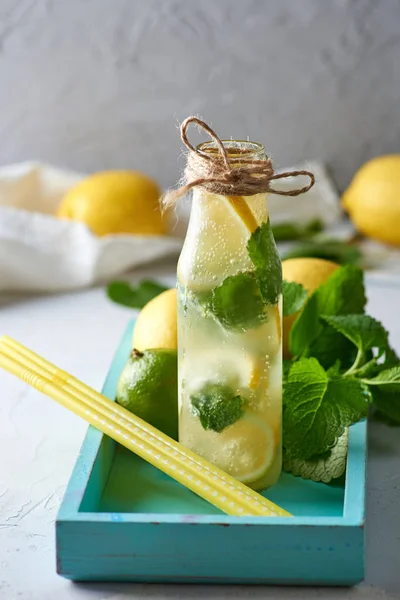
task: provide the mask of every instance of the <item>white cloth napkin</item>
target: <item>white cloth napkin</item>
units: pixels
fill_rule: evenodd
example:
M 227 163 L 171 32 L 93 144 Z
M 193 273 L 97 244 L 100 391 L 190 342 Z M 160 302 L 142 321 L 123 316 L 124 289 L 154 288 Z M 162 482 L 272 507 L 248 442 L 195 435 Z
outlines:
M 183 240 L 170 236 L 141 236 L 125 235 L 97 237 L 84 225 L 76 222 L 60 220 L 52 215 L 67 190 L 82 178 L 82 174 L 55 168 L 49 165 L 31 162 L 0 168 L 0 292 L 9 291 L 52 292 L 85 287 L 115 278 L 133 268 L 169 254 L 178 254 Z
M 178 257 L 184 239 L 190 210 L 190 200 L 184 200 L 179 203 L 169 236 L 151 236 L 117 235 L 96 237 L 84 224 L 57 219 L 53 215 L 65 192 L 85 175 L 38 162 L 28 162 L 0 168 L 0 292 L 54 292 L 82 288 L 112 280 L 135 268 L 169 255 Z M 305 223 L 314 218 L 320 218 L 330 232 L 343 238 L 349 237 L 353 230 L 344 224 L 336 190 L 324 166 L 317 162 L 294 166 L 294 168 L 307 168 L 315 174 L 316 184 L 309 192 L 294 198 L 270 194 L 268 201 L 271 219 L 274 224 L 285 222 Z M 378 245 L 370 250 L 374 256 L 383 256 L 391 273 L 397 264 L 400 274 L 399 254 Z M 299 179 L 278 180 L 274 184 L 281 189 L 305 185 L 308 181 Z

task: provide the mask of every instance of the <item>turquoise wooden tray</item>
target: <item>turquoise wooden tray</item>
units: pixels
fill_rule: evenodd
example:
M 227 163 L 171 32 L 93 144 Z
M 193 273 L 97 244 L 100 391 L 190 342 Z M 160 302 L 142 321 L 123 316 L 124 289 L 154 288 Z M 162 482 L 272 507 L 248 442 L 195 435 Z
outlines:
M 364 532 L 366 440 L 366 422 L 351 427 L 346 477 L 329 485 L 308 481 L 283 473 L 278 483 L 267 492 L 268 497 L 292 513 L 294 518 L 229 517 L 144 461 L 123 448 L 94 428 L 89 428 L 60 508 L 56 524 L 57 571 L 60 575 L 74 580 L 111 581 L 332 585 L 352 585 L 362 581 L 364 570 Z M 130 322 L 116 354 L 102 390 L 105 395 L 114 400 L 117 380 L 130 352 L 134 322 Z

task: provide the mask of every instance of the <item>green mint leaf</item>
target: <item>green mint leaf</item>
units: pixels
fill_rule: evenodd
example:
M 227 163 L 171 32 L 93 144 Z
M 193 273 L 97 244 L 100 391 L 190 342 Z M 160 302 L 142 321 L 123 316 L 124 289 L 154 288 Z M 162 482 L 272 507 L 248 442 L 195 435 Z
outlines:
M 305 479 L 309 479 L 318 482 L 328 483 L 332 480 L 341 477 L 344 473 L 346 468 L 348 449 L 349 430 L 346 428 L 343 434 L 338 438 L 337 442 L 333 448 L 325 453 L 312 457 L 307 460 L 296 458 L 292 458 L 285 453 L 283 459 L 283 469 L 291 473 L 296 476 L 300 476 Z
M 370 395 L 367 388 L 359 380 L 340 378 L 330 380 L 325 371 L 315 358 L 302 358 L 293 364 L 289 372 L 287 381 L 283 389 L 283 403 L 284 407 L 283 422 L 283 444 L 288 455 L 293 458 L 307 459 L 331 449 L 344 432 L 345 428 L 358 421 L 367 414 Z
M 314 219 L 304 225 L 299 225 L 295 223 L 289 223 L 291 222 L 277 224 L 272 227 L 273 235 L 276 242 L 298 240 L 310 237 L 322 231 L 324 226 L 323 222 L 319 219 Z
M 288 316 L 299 311 L 304 304 L 307 298 L 307 292 L 304 287 L 300 284 L 294 282 L 290 282 L 283 280 L 282 284 L 283 302 L 283 316 Z
M 389 369 L 384 370 L 379 372 L 377 376 L 371 379 L 363 379 L 363 382 L 369 385 L 378 386 L 385 386 L 385 389 L 392 391 L 400 391 L 400 366 L 396 366 Z
M 322 330 L 319 318 L 318 309 L 318 303 L 316 294 L 314 293 L 306 302 L 301 312 L 293 323 L 289 336 L 289 345 L 292 355 L 299 356 L 306 352 L 311 342 L 315 340 Z
M 318 302 L 318 308 L 320 315 L 335 315 L 363 313 L 367 298 L 366 300 L 363 271 L 356 267 L 348 265 L 338 269 L 332 273 L 328 279 L 315 290 Z
M 329 326 L 327 326 L 323 331 L 320 337 L 315 340 L 311 345 L 308 352 L 308 356 L 313 356 L 318 359 L 321 364 L 324 368 L 328 368 L 340 357 L 343 369 L 348 369 L 353 364 L 357 354 L 355 346 L 345 337 Z
M 219 433 L 234 423 L 241 418 L 244 412 L 243 407 L 244 401 L 242 397 L 237 395 L 235 396 L 229 387 L 217 384 L 206 384 L 198 393 L 191 395 L 191 403 L 196 413 L 199 417 L 202 425 L 205 430 L 212 430 Z
M 381 369 L 379 364 L 378 366 L 377 359 L 373 358 L 360 367 L 357 370 L 356 376 L 359 378 L 362 378 L 376 375 Z
M 284 384 L 287 379 L 290 369 L 293 364 L 293 361 L 289 359 L 283 359 L 283 372 L 282 377 Z
M 306 241 L 299 244 L 285 253 L 283 257 L 284 259 L 304 257 L 308 257 L 319 258 L 332 261 L 338 264 L 345 265 L 359 265 L 362 261 L 363 255 L 359 248 L 346 242 L 339 240 L 315 240 Z
M 383 353 L 388 343 L 388 333 L 380 322 L 369 316 L 364 314 L 338 315 L 326 316 L 324 314 L 321 318 L 334 328 L 337 331 L 342 334 L 355 344 L 360 351 L 364 353 L 373 348 L 378 348 Z
M 340 374 L 341 367 L 341 363 L 340 359 L 337 359 L 333 365 L 327 370 L 327 374 L 329 378 L 333 378 L 339 376 Z
M 118 304 L 132 308 L 139 309 L 143 308 L 149 301 L 161 293 L 167 290 L 168 288 L 150 280 L 144 280 L 136 286 L 133 286 L 126 282 L 120 281 L 111 282 L 107 287 L 107 295 L 109 299 Z
M 281 261 L 276 246 L 269 220 L 255 230 L 248 241 L 247 248 L 249 256 L 255 267 L 259 286 L 263 300 L 266 304 L 273 305 L 277 303 L 282 292 L 282 268 Z
M 293 355 L 299 356 L 304 355 L 316 357 L 324 367 L 329 367 L 339 357 L 343 366 L 351 364 L 355 357 L 354 346 L 347 339 L 330 325 L 319 318 L 323 316 L 354 314 L 363 312 L 366 302 L 362 270 L 352 266 L 348 265 L 335 270 L 328 279 L 316 289 L 306 302 L 302 310 L 293 324 L 290 335 L 290 349 Z
M 243 331 L 257 327 L 266 321 L 266 316 L 264 304 L 257 281 L 255 274 L 251 273 L 238 273 L 240 274 L 228 277 L 217 287 L 212 290 L 211 295 L 206 303 L 206 307 L 212 312 L 217 319 L 225 328 L 234 330 Z
M 374 387 L 371 389 L 374 405 L 378 410 L 381 413 L 388 419 L 398 425 L 400 424 L 400 390 L 398 385 L 398 389 L 397 394 L 387 390 L 387 388 Z

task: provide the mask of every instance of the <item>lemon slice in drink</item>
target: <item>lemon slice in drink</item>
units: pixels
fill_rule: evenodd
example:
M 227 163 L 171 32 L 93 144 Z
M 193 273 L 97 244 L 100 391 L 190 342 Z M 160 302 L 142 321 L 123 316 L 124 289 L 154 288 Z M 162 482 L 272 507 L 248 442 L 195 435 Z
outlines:
M 188 286 L 194 292 L 213 288 L 221 284 L 224 279 L 241 271 L 248 271 L 254 268 L 246 249 L 249 231 L 244 222 L 240 219 L 232 206 L 225 197 L 204 193 L 202 198 L 192 208 L 192 213 L 185 242 L 184 251 L 181 255 L 178 265 L 178 278 L 181 283 Z
M 209 350 L 206 348 L 195 355 L 191 354 L 184 358 L 181 365 L 183 378 L 187 383 L 188 388 L 190 392 L 194 392 L 202 388 L 205 383 L 215 383 L 229 386 L 235 394 L 239 394 L 249 388 L 253 390 L 257 389 L 261 379 L 262 373 L 260 366 L 260 361 L 254 356 L 240 352 L 233 349 L 225 349 L 221 348 L 220 352 L 215 352 L 215 348 Z
M 218 457 L 221 468 L 226 471 L 243 482 L 250 483 L 262 478 L 271 465 L 274 457 L 275 441 L 275 436 L 270 426 L 264 421 L 250 413 L 246 413 L 244 417 L 220 434 Z
M 244 483 L 250 484 L 264 478 L 274 460 L 276 445 L 274 433 L 271 427 L 264 421 L 249 411 L 238 421 L 220 433 L 204 430 L 198 418 L 186 411 L 183 419 L 185 426 L 180 433 L 181 442 L 223 470 Z

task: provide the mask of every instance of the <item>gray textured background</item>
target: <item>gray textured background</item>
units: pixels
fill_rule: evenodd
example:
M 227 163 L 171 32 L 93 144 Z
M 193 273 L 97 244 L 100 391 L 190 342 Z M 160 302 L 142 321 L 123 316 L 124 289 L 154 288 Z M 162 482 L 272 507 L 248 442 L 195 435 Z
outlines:
M 340 189 L 344 188 L 359 165 L 373 155 L 400 150 L 400 2 L 396 0 L 195 0 L 0 0 L 0 164 L 36 158 L 86 171 L 119 167 L 138 168 L 156 177 L 164 185 L 174 185 L 178 172 L 177 156 L 181 148 L 176 124 L 190 113 L 201 114 L 223 137 L 247 137 L 264 142 L 280 168 L 300 160 L 318 158 L 327 162 Z

